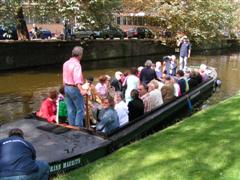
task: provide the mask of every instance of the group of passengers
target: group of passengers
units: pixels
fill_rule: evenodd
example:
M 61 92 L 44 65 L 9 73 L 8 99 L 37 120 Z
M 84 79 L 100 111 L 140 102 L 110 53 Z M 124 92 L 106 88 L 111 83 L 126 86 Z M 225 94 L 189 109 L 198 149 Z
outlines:
M 113 77 L 106 75 L 101 75 L 98 79 L 98 81 L 95 86 L 93 77 L 88 77 L 86 82 L 88 91 L 88 113 L 84 113 L 89 115 L 92 127 L 96 127 L 96 130 L 108 134 L 112 132 L 113 130 L 123 126 L 152 110 L 162 105 L 171 101 L 187 92 L 202 82 L 207 80 L 208 76 L 206 72 L 206 65 L 202 64 L 198 69 L 177 70 L 176 57 L 173 55 L 164 57 L 163 62 L 158 61 L 154 64 L 150 59 L 145 62 L 145 67 L 137 67 L 139 68 L 132 67 L 129 71 L 124 73 L 117 71 Z M 67 115 L 66 104 L 64 107 L 64 91 L 62 87 L 59 94 L 55 91 L 51 91 L 48 98 L 43 102 L 39 112 L 37 112 L 37 116 L 47 119 L 50 122 L 64 122 L 58 118 L 65 118 L 65 122 L 67 123 L 66 119 Z

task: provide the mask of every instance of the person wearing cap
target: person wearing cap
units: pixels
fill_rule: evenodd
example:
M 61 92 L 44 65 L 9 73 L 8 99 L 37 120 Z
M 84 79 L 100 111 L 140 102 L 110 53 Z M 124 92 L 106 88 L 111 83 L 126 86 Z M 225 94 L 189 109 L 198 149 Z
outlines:
M 122 85 L 120 81 L 121 81 L 121 77 L 123 76 L 123 73 L 119 71 L 117 71 L 116 73 L 115 71 L 115 75 L 111 80 L 111 86 L 114 87 L 115 91 L 121 91 L 122 89 Z
M 180 65 L 179 69 L 181 70 L 185 70 L 187 67 L 187 61 L 189 57 L 190 59 L 191 51 L 191 45 L 186 35 L 185 35 L 178 41 L 177 46 L 181 47 L 180 48 L 180 57 L 179 61 Z
M 151 80 L 156 79 L 157 79 L 157 76 L 155 70 L 151 68 L 152 64 L 152 61 L 151 60 L 147 60 L 145 63 L 145 67 L 142 70 L 140 74 L 140 82 L 143 84 L 148 84 Z
M 73 48 L 72 53 L 72 57 L 67 61 L 63 64 L 63 81 L 65 93 L 65 100 L 67 105 L 68 117 L 68 121 L 70 125 L 79 127 L 83 127 L 83 122 L 85 108 L 84 110 L 84 100 L 83 96 L 87 94 L 87 90 L 82 87 L 82 86 L 84 82 L 82 72 L 82 68 L 80 62 L 81 59 L 83 54 L 83 48 L 79 46 L 77 46 Z
M 48 180 L 49 172 L 49 166 L 47 162 L 43 161 L 36 160 L 36 151 L 31 143 L 25 140 L 23 131 L 21 129 L 15 128 L 16 129 L 11 129 L 9 132 L 9 137 L 0 140 L 0 179 L 3 180 L 14 180 L 18 179 L 27 180 L 33 179 L 31 180 Z

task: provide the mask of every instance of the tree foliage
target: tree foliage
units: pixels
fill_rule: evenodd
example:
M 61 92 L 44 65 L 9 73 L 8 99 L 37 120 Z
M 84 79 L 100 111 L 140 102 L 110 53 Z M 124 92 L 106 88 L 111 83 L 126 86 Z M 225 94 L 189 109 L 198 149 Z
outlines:
M 55 21 L 60 22 L 66 19 L 73 23 L 78 23 L 83 26 L 98 27 L 102 27 L 107 24 L 113 24 L 113 12 L 116 12 L 121 7 L 122 1 L 120 0 L 110 0 L 112 1 L 106 0 L 38 0 L 38 4 L 35 7 L 35 15 L 36 19 L 40 22 L 48 22 Z
M 110 25 L 114 23 L 113 18 L 114 13 L 122 12 L 133 13 L 144 12 L 146 16 L 151 20 L 150 25 L 159 25 L 159 28 L 170 31 L 174 34 L 177 34 L 178 32 L 185 33 L 197 42 L 201 42 L 203 40 L 219 37 L 223 31 L 228 31 L 236 27 L 239 23 L 238 15 L 235 14 L 237 9 L 239 13 L 239 6 L 231 0 L 216 0 L 212 1 L 204 0 L 196 0 L 192 1 L 184 0 L 38 0 L 36 4 L 30 8 L 28 6 L 24 6 L 24 14 L 36 18 L 36 23 L 47 22 L 61 22 L 66 19 L 73 23 L 78 23 L 84 26 L 96 28 L 101 28 L 106 25 Z M 16 8 L 20 6 L 23 0 L 0 0 L 0 22 L 16 22 L 16 19 L 14 15 Z
M 61 22 L 66 19 L 73 23 L 79 23 L 84 26 L 98 27 L 102 27 L 107 24 L 113 24 L 113 12 L 117 12 L 121 8 L 122 0 L 110 0 L 112 1 L 106 0 L 38 0 L 34 5 L 25 3 L 25 6 L 23 6 L 25 15 L 29 15 L 35 19 L 37 23 L 42 23 Z M 0 21 L 5 22 L 11 22 L 9 23 L 15 22 L 14 16 L 14 12 L 16 12 L 16 7 L 23 5 L 23 0 L 2 0 L 0 3 Z
M 22 1 L 20 0 L 4 0 L 0 1 L 0 20 L 2 24 L 7 25 L 11 24 L 9 25 L 15 24 L 19 40 L 29 40 L 29 36 L 26 24 L 24 17 L 22 5 Z
M 235 3 L 230 0 L 213 0 L 215 1 L 199 0 L 190 1 L 184 0 L 130 0 L 124 0 L 124 6 L 127 7 L 127 11 L 137 12 L 141 11 L 146 13 L 146 15 L 153 16 L 152 20 L 157 24 L 159 24 L 161 29 L 170 30 L 173 34 L 177 34 L 178 32 L 185 33 L 193 39 L 198 43 L 202 41 L 207 39 L 216 38 L 220 36 L 224 30 L 231 30 L 234 23 L 238 24 L 235 17 L 238 17 L 233 13 L 239 8 L 236 3 Z

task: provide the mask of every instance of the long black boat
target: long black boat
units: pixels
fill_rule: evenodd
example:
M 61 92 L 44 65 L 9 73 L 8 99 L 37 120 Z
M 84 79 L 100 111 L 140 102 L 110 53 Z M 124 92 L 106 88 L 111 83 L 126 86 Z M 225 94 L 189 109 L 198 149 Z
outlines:
M 141 117 L 118 129 L 106 137 L 104 134 L 84 129 L 72 129 L 53 124 L 50 124 L 45 121 L 40 121 L 34 118 L 26 118 L 14 122 L 3 124 L 0 128 L 0 137 L 2 138 L 6 137 L 10 129 L 15 128 L 20 128 L 24 131 L 25 139 L 31 142 L 34 146 L 37 152 L 37 159 L 44 160 L 48 162 L 50 166 L 50 174 L 52 175 L 70 170 L 87 164 L 109 154 L 120 147 L 128 143 L 146 135 L 150 131 L 158 128 L 167 124 L 181 115 L 188 109 L 189 104 L 194 105 L 200 101 L 210 96 L 214 91 L 216 84 L 217 74 L 214 68 L 208 67 L 208 72 L 209 78 L 207 81 L 200 84 L 189 92 L 174 100 L 157 108 Z

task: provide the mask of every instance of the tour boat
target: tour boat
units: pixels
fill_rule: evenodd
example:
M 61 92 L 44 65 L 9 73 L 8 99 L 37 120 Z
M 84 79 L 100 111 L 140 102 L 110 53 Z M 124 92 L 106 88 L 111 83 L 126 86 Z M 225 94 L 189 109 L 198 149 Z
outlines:
M 197 104 L 198 102 L 207 98 L 213 93 L 216 87 L 217 74 L 214 68 L 208 67 L 207 71 L 209 78 L 206 82 L 203 82 L 182 96 L 151 111 L 138 118 L 108 135 L 98 132 L 86 129 L 72 128 L 67 126 L 54 124 L 50 124 L 46 121 L 41 121 L 35 118 L 26 118 L 1 125 L 0 130 L 0 137 L 2 138 L 6 137 L 10 129 L 15 128 L 19 128 L 23 130 L 25 139 L 33 144 L 37 153 L 37 159 L 47 161 L 50 166 L 50 174 L 53 175 L 80 167 L 107 155 L 126 144 L 145 136 L 151 132 L 156 131 L 173 122 L 176 122 L 176 118 L 178 118 L 185 112 L 189 111 L 189 105 L 193 106 Z

